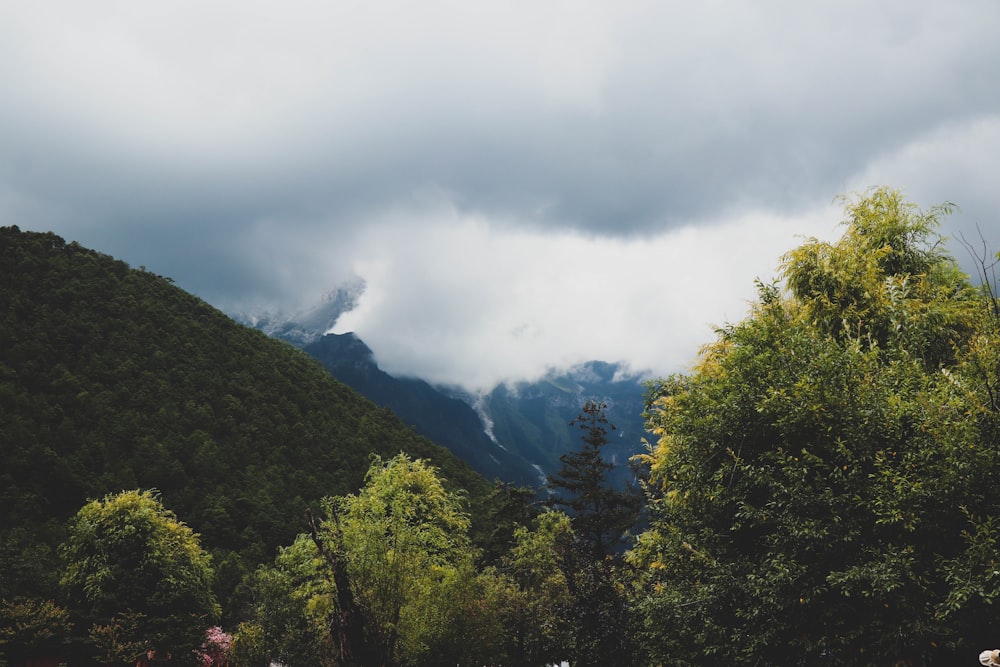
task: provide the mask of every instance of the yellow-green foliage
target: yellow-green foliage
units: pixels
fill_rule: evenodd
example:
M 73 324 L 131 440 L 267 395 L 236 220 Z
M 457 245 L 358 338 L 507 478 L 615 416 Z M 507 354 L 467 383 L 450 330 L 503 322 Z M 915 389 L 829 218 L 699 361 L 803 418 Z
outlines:
M 220 611 L 211 590 L 212 573 L 209 556 L 201 548 L 197 535 L 164 507 L 154 491 L 125 491 L 89 503 L 79 510 L 72 522 L 69 538 L 62 549 L 66 567 L 62 582 L 69 597 L 71 609 L 91 625 L 90 636 L 110 658 L 131 660 L 147 651 L 186 656 L 201 645 L 205 631 L 217 618 Z
M 785 255 L 781 285 L 760 286 L 760 298 L 745 321 L 721 329 L 690 374 L 660 381 L 649 402 L 649 424 L 660 440 L 641 460 L 649 468 L 650 529 L 641 535 L 631 560 L 644 569 L 649 647 L 659 660 L 698 663 L 713 657 L 756 664 L 797 664 L 823 655 L 830 664 L 887 664 L 898 660 L 950 662 L 991 626 L 990 604 L 1000 592 L 993 517 L 1000 513 L 998 438 L 1000 423 L 995 394 L 998 378 L 998 324 L 991 295 L 972 287 L 933 232 L 946 206 L 921 212 L 895 191 L 879 188 L 847 203 L 843 237 L 833 244 L 812 240 Z
M 427 649 L 435 634 L 443 632 L 451 619 L 442 617 L 442 610 L 436 607 L 441 598 L 434 593 L 454 576 L 457 569 L 471 565 L 473 555 L 468 537 L 469 522 L 461 497 L 446 490 L 436 472 L 427 462 L 399 455 L 384 462 L 377 458 L 369 469 L 365 485 L 359 493 L 332 499 L 329 535 L 339 537 L 338 549 L 347 557 L 348 570 L 355 596 L 371 612 L 391 655 L 398 651 L 402 661 L 414 658 Z

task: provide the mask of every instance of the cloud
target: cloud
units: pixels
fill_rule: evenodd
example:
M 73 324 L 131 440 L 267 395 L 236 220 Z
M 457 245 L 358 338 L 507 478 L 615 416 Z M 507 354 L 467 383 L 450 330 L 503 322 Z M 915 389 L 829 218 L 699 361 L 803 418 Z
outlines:
M 367 289 L 357 309 L 341 317 L 335 332 L 355 331 L 372 346 L 381 365 L 391 373 L 421 377 L 436 382 L 484 389 L 506 380 L 537 377 L 550 367 L 562 368 L 591 359 L 626 362 L 634 371 L 665 375 L 688 366 L 700 346 L 712 338 L 714 326 L 741 319 L 754 292 L 754 278 L 772 279 L 780 255 L 795 245 L 797 235 L 805 232 L 828 239 L 837 219 L 826 208 L 792 219 L 757 213 L 714 225 L 682 227 L 646 239 L 588 235 L 571 231 L 548 233 L 514 228 L 445 208 L 424 212 L 418 225 L 388 217 L 372 227 L 353 268 L 366 279 Z
M 483 358 L 522 374 L 584 354 L 605 358 L 626 347 L 636 365 L 672 368 L 710 333 L 706 323 L 737 317 L 757 272 L 770 272 L 795 230 L 806 233 L 838 193 L 884 183 L 902 188 L 923 206 L 948 199 L 963 207 L 946 231 L 985 227 L 986 238 L 999 245 L 997 139 L 1000 5 L 991 0 L 800 3 L 788 0 L 681 2 L 454 1 L 182 0 L 166 3 L 54 1 L 0 5 L 0 217 L 28 229 L 47 229 L 176 279 L 179 285 L 230 311 L 260 305 L 294 310 L 356 273 L 364 273 L 371 290 L 352 320 L 379 355 L 400 372 L 497 377 Z M 608 316 L 592 326 L 588 297 L 603 299 Z M 437 356 L 416 358 L 429 349 L 448 349 Z
M 25 4 L 11 10 L 3 33 L 6 88 L 15 93 L 6 113 L 14 146 L 49 178 L 23 181 L 25 188 L 50 192 L 54 180 L 71 199 L 110 200 L 119 181 L 157 210 L 189 193 L 213 206 L 243 198 L 247 206 L 337 211 L 404 200 L 416 189 L 442 187 L 465 209 L 546 227 L 583 228 L 604 233 L 644 232 L 712 217 L 735 202 L 788 209 L 828 195 L 874 156 L 899 147 L 945 118 L 996 109 L 998 94 L 990 82 L 1000 49 L 988 31 L 999 11 L 992 3 L 885 3 L 876 12 L 866 3 L 638 3 L 459 3 L 179 2 L 154 9 L 106 1 L 95 3 L 60 3 L 56 14 Z
M 1000 109 L 993 113 L 957 122 L 946 122 L 917 137 L 897 150 L 873 158 L 865 169 L 852 178 L 852 186 L 857 190 L 867 183 L 891 183 L 906 184 L 906 190 L 923 208 L 951 201 L 959 206 L 959 213 L 944 220 L 944 231 L 955 236 L 962 234 L 970 238 L 978 238 L 977 225 L 995 245 L 1000 245 L 1000 223 L 995 181 L 1000 153 Z

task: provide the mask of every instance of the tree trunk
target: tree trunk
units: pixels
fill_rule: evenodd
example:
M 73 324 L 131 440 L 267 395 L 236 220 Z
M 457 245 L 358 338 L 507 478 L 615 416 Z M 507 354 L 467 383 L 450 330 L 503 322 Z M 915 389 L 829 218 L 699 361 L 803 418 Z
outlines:
M 369 636 L 372 630 L 372 621 L 355 599 L 350 583 L 345 560 L 342 554 L 336 552 L 320 539 L 316 523 L 311 512 L 307 512 L 312 538 L 319 551 L 329 565 L 336 590 L 337 605 L 330 624 L 330 630 L 337 653 L 336 657 L 344 667 L 387 667 L 386 659 L 377 643 L 369 640 Z

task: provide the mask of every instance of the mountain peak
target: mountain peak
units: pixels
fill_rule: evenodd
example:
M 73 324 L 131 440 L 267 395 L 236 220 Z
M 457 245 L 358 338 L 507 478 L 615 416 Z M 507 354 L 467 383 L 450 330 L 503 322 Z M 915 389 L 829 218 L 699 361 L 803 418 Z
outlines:
M 238 321 L 261 331 L 270 336 L 284 340 L 299 347 L 303 347 L 320 339 L 327 331 L 331 330 L 342 315 L 356 307 L 366 288 L 366 282 L 361 278 L 355 278 L 342 284 L 325 294 L 317 305 L 290 315 L 279 312 L 235 313 L 231 316 Z
M 330 359 L 345 360 L 350 360 L 353 365 L 365 364 L 377 367 L 372 349 L 353 332 L 348 332 L 341 334 L 326 334 L 321 337 L 323 347 Z

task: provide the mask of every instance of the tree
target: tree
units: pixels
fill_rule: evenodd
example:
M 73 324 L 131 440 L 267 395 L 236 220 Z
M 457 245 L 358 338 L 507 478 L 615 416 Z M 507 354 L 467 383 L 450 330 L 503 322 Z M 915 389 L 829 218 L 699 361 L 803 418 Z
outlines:
M 231 652 L 237 664 L 254 665 L 276 663 L 290 666 L 313 665 L 320 667 L 334 667 L 338 656 L 330 632 L 330 620 L 333 612 L 335 590 L 326 576 L 326 564 L 309 535 L 302 534 L 290 545 L 280 548 L 273 564 L 259 567 L 247 581 L 250 593 L 249 617 L 239 625 L 235 634 Z
M 367 611 L 385 661 L 391 664 L 398 654 L 414 656 L 420 653 L 427 634 L 438 630 L 425 624 L 430 618 L 426 605 L 430 589 L 439 584 L 445 571 L 472 556 L 467 534 L 470 523 L 459 498 L 445 489 L 435 470 L 426 462 L 399 455 L 386 462 L 376 459 L 369 470 L 365 486 L 358 494 L 334 498 L 328 508 L 327 534 L 338 542 L 346 558 L 348 574 L 354 596 Z
M 503 560 L 502 570 L 511 582 L 507 598 L 501 612 L 507 627 L 505 653 L 510 663 L 530 667 L 559 663 L 571 654 L 573 643 L 572 599 L 561 555 L 566 545 L 573 541 L 573 533 L 569 518 L 563 512 L 547 511 L 537 516 L 530 527 L 522 526 L 514 530 L 514 544 Z
M 212 592 L 209 556 L 200 547 L 197 535 L 163 506 L 155 491 L 125 491 L 93 501 L 81 508 L 71 523 L 69 537 L 61 550 L 67 567 L 62 582 L 68 595 L 72 611 L 82 618 L 106 659 L 135 662 L 143 653 L 170 658 L 180 664 L 196 664 L 196 650 L 202 645 L 206 630 L 220 613 Z
M 603 458 L 602 449 L 608 442 L 607 437 L 608 429 L 615 430 L 604 415 L 608 405 L 591 400 L 585 403 L 580 414 L 570 425 L 578 425 L 583 433 L 581 437 L 583 445 L 580 449 L 561 456 L 562 466 L 559 473 L 547 477 L 547 486 L 552 495 L 549 505 L 567 509 L 575 531 L 590 546 L 594 559 L 601 559 L 610 554 L 620 545 L 627 530 L 637 521 L 642 499 L 630 490 L 618 491 L 609 486 L 606 475 L 614 466 Z
M 412 460 L 402 453 L 385 462 L 375 456 L 363 488 L 356 494 L 331 498 L 326 504 L 326 516 L 312 536 L 317 549 L 327 563 L 326 575 L 336 594 L 328 621 L 336 652 L 345 664 L 384 665 L 407 664 L 437 664 L 432 661 L 459 655 L 464 662 L 479 659 L 475 652 L 477 644 L 488 645 L 487 637 L 455 636 L 454 628 L 492 628 L 488 608 L 478 599 L 490 589 L 489 583 L 474 572 L 474 552 L 468 534 L 470 524 L 461 495 L 448 491 L 435 469 L 423 460 Z
M 1000 509 L 1000 486 L 987 482 L 999 473 L 997 414 L 989 399 L 989 385 L 997 379 L 996 325 L 992 300 L 973 288 L 932 232 L 947 206 L 920 211 L 894 191 L 880 188 L 846 204 L 845 234 L 835 245 L 813 239 L 786 255 L 782 269 L 785 286 L 759 284 L 759 299 L 744 322 L 722 328 L 691 373 L 661 380 L 649 403 L 649 426 L 660 438 L 646 457 L 651 527 L 640 536 L 631 560 L 644 570 L 646 628 L 654 659 L 696 665 L 710 659 L 770 664 L 806 664 L 820 656 L 830 665 L 955 663 L 957 655 L 973 654 L 991 641 L 989 604 L 1000 592 L 995 517 Z
M 563 613 L 571 620 L 571 640 L 566 658 L 574 667 L 600 667 L 611 664 L 622 667 L 641 664 L 641 648 L 637 641 L 637 615 L 632 600 L 630 581 L 635 577 L 631 568 L 618 557 L 594 558 L 589 544 L 574 533 L 558 545 L 559 565 L 564 574 L 569 595 L 569 603 Z
M 325 499 L 323 519 L 317 521 L 309 511 L 310 534 L 301 534 L 292 545 L 281 549 L 273 566 L 259 568 L 250 582 L 251 617 L 237 629 L 230 654 L 241 664 L 276 662 L 294 667 L 309 665 L 381 667 L 392 665 L 422 665 L 482 664 L 497 656 L 503 635 L 498 610 L 505 596 L 504 582 L 491 571 L 477 572 L 463 496 L 448 490 L 436 469 L 424 460 L 413 460 L 402 454 L 386 461 L 374 456 L 363 487 L 358 493 Z
M 486 507 L 478 513 L 482 518 L 473 524 L 472 538 L 482 551 L 480 562 L 487 565 L 497 565 L 515 545 L 517 530 L 530 525 L 540 512 L 536 502 L 537 489 L 529 487 L 520 487 L 514 484 L 496 480 L 491 494 L 481 503 Z
M 27 598 L 14 601 L 4 600 L 0 602 L 0 665 L 26 663 L 40 652 L 57 655 L 65 651 L 63 644 L 68 639 L 72 625 L 67 611 L 52 601 L 33 598 Z
M 216 667 L 227 664 L 232 646 L 233 637 L 219 626 L 214 626 L 206 629 L 204 643 L 198 652 L 202 667 Z
M 571 597 L 566 613 L 573 619 L 569 658 L 574 665 L 631 664 L 633 653 L 630 609 L 623 590 L 619 584 L 623 566 L 617 552 L 627 532 L 636 522 L 641 506 L 641 497 L 631 489 L 620 491 L 611 488 L 606 477 L 613 465 L 603 458 L 602 449 L 607 443 L 608 429 L 616 429 L 605 417 L 606 404 L 587 400 L 578 416 L 570 425 L 579 425 L 583 446 L 578 450 L 561 456 L 562 466 L 558 474 L 549 476 L 550 505 L 567 509 L 574 533 L 559 545 L 560 564 Z

